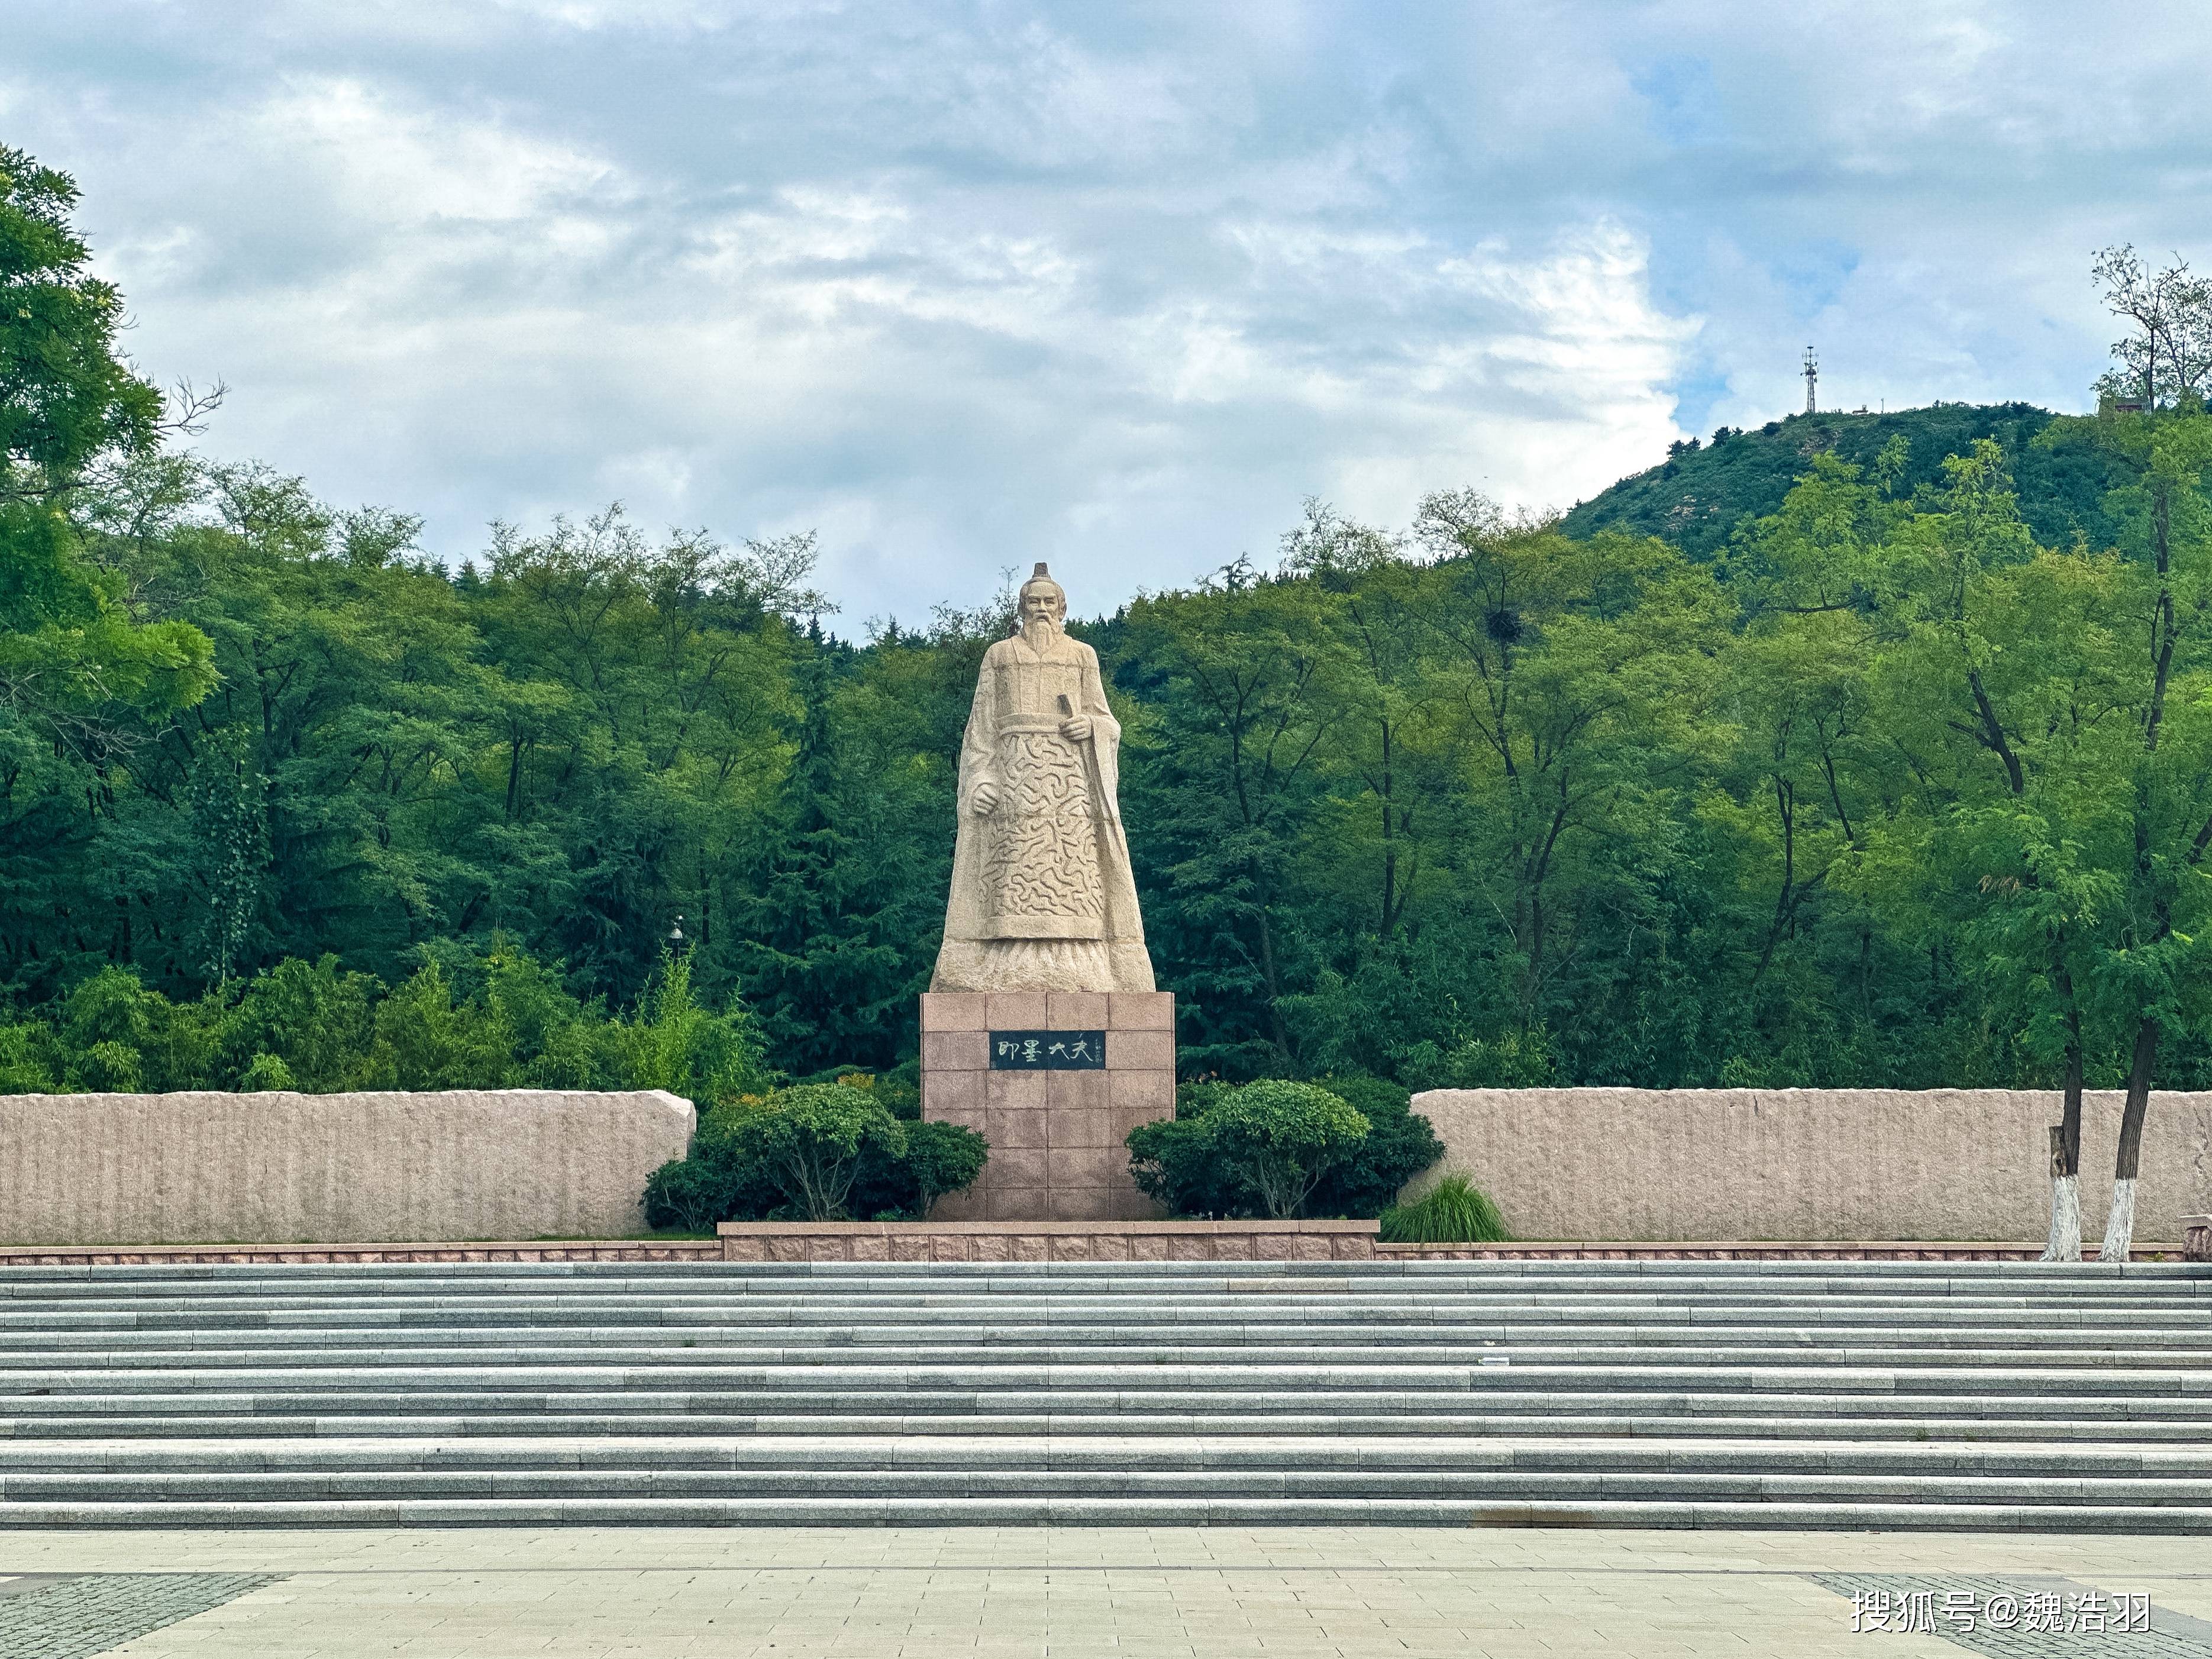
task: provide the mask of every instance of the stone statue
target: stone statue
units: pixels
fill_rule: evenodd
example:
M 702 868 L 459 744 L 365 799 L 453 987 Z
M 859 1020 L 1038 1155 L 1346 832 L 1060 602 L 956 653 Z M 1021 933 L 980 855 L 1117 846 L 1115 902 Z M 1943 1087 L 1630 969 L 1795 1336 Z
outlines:
M 1154 985 L 1117 800 L 1119 726 L 1108 708 L 1095 650 L 1065 634 L 1065 593 L 1041 562 L 1020 590 L 1018 631 L 987 651 L 963 743 L 958 777 L 958 825 L 945 934 L 931 987 L 934 992 L 1042 990 L 1153 992 Z

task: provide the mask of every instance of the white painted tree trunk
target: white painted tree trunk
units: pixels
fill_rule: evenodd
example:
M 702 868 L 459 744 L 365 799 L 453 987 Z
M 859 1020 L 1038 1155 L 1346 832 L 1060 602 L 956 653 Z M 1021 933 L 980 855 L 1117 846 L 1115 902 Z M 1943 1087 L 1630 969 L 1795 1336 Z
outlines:
M 2130 1258 L 2135 1216 L 2136 1178 L 2116 1178 L 2111 1210 L 2099 1261 L 2105 1262 L 2126 1262 Z
M 2049 1241 L 2042 1261 L 2077 1262 L 2081 1260 L 2081 1224 L 2078 1189 L 2078 1176 L 2057 1176 L 2052 1178 Z

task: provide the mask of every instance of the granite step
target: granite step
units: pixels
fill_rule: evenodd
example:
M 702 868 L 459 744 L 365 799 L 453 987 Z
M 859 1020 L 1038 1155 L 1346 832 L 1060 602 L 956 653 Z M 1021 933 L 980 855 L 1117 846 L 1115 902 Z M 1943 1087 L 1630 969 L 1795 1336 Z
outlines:
M 361 1365 L 132 1370 L 80 1369 L 15 1371 L 0 1377 L 0 1415 L 21 1415 L 27 1406 L 76 1397 L 100 1400 L 149 1395 L 183 1400 L 210 1395 L 270 1399 L 507 1397 L 550 1400 L 574 1395 L 629 1398 L 640 1395 L 726 1401 L 805 1395 L 997 1395 L 1184 1393 L 1224 1395 L 1293 1393 L 1426 1395 L 1575 1389 L 1627 1394 L 1730 1387 L 1756 1395 L 1813 1390 L 1841 1395 L 2144 1396 L 2212 1404 L 2212 1364 L 2131 1369 L 2008 1364 L 1816 1365 L 1795 1356 L 1790 1363 L 1682 1364 L 1633 1358 L 1619 1364 L 1526 1363 L 1505 1354 L 1474 1364 L 1221 1363 L 933 1364 L 732 1364 Z
M 2212 1332 L 2131 1331 L 2127 1347 L 2086 1344 L 2086 1337 L 1929 1339 L 1871 1345 L 1806 1327 L 1747 1336 L 1713 1331 L 1694 1339 L 1673 1332 L 1578 1332 L 1492 1327 L 1380 1344 L 1374 1334 L 1330 1340 L 1290 1329 L 1156 1338 L 1123 1334 L 1100 1340 L 1067 1340 L 1065 1332 L 1047 1328 L 1031 1332 L 990 1332 L 957 1340 L 809 1338 L 745 1340 L 730 1336 L 678 1336 L 641 1343 L 635 1332 L 583 1334 L 566 1340 L 467 1340 L 456 1346 L 444 1331 L 415 1334 L 414 1340 L 257 1345 L 213 1340 L 132 1347 L 100 1343 L 36 1343 L 11 1337 L 0 1361 L 0 1392 L 20 1374 L 97 1371 L 329 1371 L 410 1366 L 410 1370 L 525 1370 L 528 1367 L 1093 1367 L 1097 1364 L 1282 1364 L 1311 1358 L 1346 1367 L 1394 1367 L 1397 1364 L 1590 1364 L 1599 1368 L 1662 1363 L 1738 1370 L 1777 1363 L 1888 1367 L 2036 1364 L 2062 1370 L 2148 1370 L 2212 1353 Z
M 810 1494 L 751 1498 L 489 1499 L 38 1502 L 0 1505 L 0 1526 L 45 1528 L 391 1528 L 695 1526 L 1284 1526 L 1297 1525 L 1677 1528 L 2212 1535 L 2212 1506 L 1796 1501 L 1764 1498 L 1751 1502 L 1444 1500 L 1402 1494 L 1383 1498 L 1209 1497 L 854 1497 Z
M 34 1355 L 83 1352 L 118 1356 L 310 1352 L 618 1347 L 654 1351 L 772 1345 L 787 1351 L 908 1351 L 927 1345 L 993 1350 L 1042 1343 L 1095 1348 L 1179 1346 L 1360 1348 L 1387 1341 L 1394 1352 L 1517 1342 L 1592 1347 L 1613 1345 L 1694 1348 L 1880 1343 L 1882 1347 L 1940 1350 L 2102 1348 L 2123 1336 L 2131 1346 L 2212 1350 L 2212 1319 L 2180 1311 L 2151 1325 L 2141 1316 L 2116 1316 L 2103 1322 L 1944 1322 L 1923 1314 L 1910 1321 L 1581 1322 L 1522 1316 L 1416 1324 L 1390 1320 L 1181 1322 L 1074 1322 L 1044 1316 L 1031 1321 L 913 1324 L 625 1321 L 472 1323 L 434 1320 L 403 1323 L 355 1322 L 301 1328 L 259 1323 L 188 1328 L 0 1322 L 0 1370 L 35 1364 Z
M 404 1440 L 307 1438 L 237 1447 L 185 1439 L 130 1445 L 0 1445 L 0 1478 L 63 1474 L 312 1473 L 319 1474 L 404 1472 L 848 1470 L 1159 1470 L 1212 1469 L 1662 1473 L 1767 1473 L 2181 1479 L 2212 1474 L 2212 1446 L 2051 1446 L 2032 1443 L 1839 1445 L 1816 1440 L 1747 1441 L 1721 1437 L 1626 1446 L 1558 1436 L 1339 1437 L 1317 1446 L 1310 1437 L 1153 1433 L 1139 1437 L 1073 1434 L 920 1438 L 893 1434 L 800 1437 L 544 1436 L 494 1443 L 437 1437 Z
M 1253 1263 L 1125 1264 L 441 1264 L 0 1269 L 0 1525 L 280 1525 L 1172 1522 L 1974 1527 L 2212 1532 L 2212 1272 L 2172 1264 Z
M 1086 1469 L 1054 1467 L 842 1469 L 807 1467 L 726 1470 L 271 1471 L 176 1474 L 13 1473 L 0 1474 L 0 1516 L 14 1504 L 88 1503 L 257 1504 L 319 1500 L 373 1501 L 467 1498 L 671 1499 L 798 1497 L 904 1498 L 915 1501 L 1006 1497 L 1180 1498 L 1201 1505 L 1213 1499 L 1443 1499 L 1539 1504 L 1589 1500 L 1761 1501 L 2203 1509 L 2212 1498 L 2212 1485 L 2201 1474 L 2174 1479 L 1970 1474 L 1950 1470 L 1887 1475 L 1727 1469 L 1696 1472 L 1413 1468 L 1343 1469 L 1285 1468 Z
M 1978 1415 L 1847 1414 L 1838 1407 L 1820 1415 L 1754 1414 L 1734 1401 L 1669 1413 L 1616 1414 L 1594 1410 L 1553 1411 L 1539 1399 L 1517 1412 L 1355 1413 L 1291 1409 L 1232 1414 L 1204 1411 L 1065 1412 L 865 1413 L 725 1415 L 710 1413 L 337 1416 L 277 1414 L 100 1415 L 0 1420 L 0 1445 L 189 1438 L 208 1447 L 269 1439 L 443 1437 L 501 1439 L 545 1437 L 790 1435 L 802 1437 L 1135 1436 L 1474 1437 L 1573 1433 L 1601 1443 L 1705 1437 L 1723 1431 L 1733 1438 L 1972 1443 L 2036 1440 L 2114 1446 L 2151 1444 L 2203 1445 L 2212 1439 L 2212 1416 L 2195 1415 L 2002 1415 L 1984 1408 Z M 1783 1402 L 1796 1410 L 1817 1409 L 1827 1402 L 1802 1400 Z

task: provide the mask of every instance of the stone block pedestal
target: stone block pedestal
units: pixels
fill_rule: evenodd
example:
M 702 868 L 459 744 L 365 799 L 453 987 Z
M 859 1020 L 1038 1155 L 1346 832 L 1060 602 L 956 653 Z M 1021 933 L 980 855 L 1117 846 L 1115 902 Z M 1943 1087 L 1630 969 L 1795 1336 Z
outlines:
M 931 1219 L 946 1221 L 1147 1219 L 1163 1213 L 1130 1180 L 1124 1138 L 1133 1127 L 1174 1115 L 1174 998 L 1171 993 L 926 993 L 921 1000 L 922 1116 L 975 1128 L 990 1141 L 988 1163 L 975 1187 L 939 1200 Z M 1103 1065 L 1033 1066 L 1015 1052 L 994 1053 L 994 1036 L 1054 1035 L 1068 1049 L 1093 1034 L 1103 1034 Z

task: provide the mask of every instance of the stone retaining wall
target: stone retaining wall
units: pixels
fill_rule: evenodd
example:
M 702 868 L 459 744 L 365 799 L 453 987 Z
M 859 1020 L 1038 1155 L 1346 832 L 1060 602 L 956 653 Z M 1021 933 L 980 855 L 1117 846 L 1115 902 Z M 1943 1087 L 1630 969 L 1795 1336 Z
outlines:
M 723 1223 L 718 1230 L 726 1260 L 744 1261 L 940 1261 L 1368 1260 L 1376 1255 L 1375 1221 L 1170 1221 L 895 1223 Z
M 2039 1241 L 2048 1230 L 2048 1133 L 2060 1109 L 2055 1091 L 1590 1089 L 1431 1091 L 1413 1097 L 1447 1147 L 1444 1159 L 1406 1189 L 1416 1197 L 1447 1170 L 1465 1172 L 1497 1200 L 1509 1228 L 1521 1238 L 1628 1240 Z M 2136 1207 L 2136 1237 L 2171 1249 L 2181 1243 L 2181 1218 L 2212 1203 L 2212 1093 L 2156 1093 L 2146 1120 Z M 2081 1201 L 2090 1250 L 2102 1235 L 2122 1102 L 2118 1091 L 2094 1091 L 2085 1098 Z
M 307 1094 L 285 1091 L 0 1096 L 0 1245 L 349 1243 L 402 1239 L 574 1239 L 642 1231 L 641 1190 L 653 1169 L 686 1154 L 696 1116 L 691 1103 L 668 1093 L 515 1091 Z
M 719 1241 L 704 1239 L 647 1239 L 502 1242 L 430 1242 L 307 1245 L 180 1245 L 37 1247 L 0 1247 L 0 1267 L 60 1267 L 246 1265 L 269 1264 L 638 1262 L 721 1261 L 724 1249 Z
M 391 1243 L 335 1245 L 301 1245 L 0 1247 L 0 1267 L 399 1263 L 722 1262 L 729 1246 L 721 1239 L 626 1239 L 552 1242 Z M 2039 1243 L 1730 1243 L 1519 1242 L 1498 1244 L 1437 1245 L 1373 1243 L 1370 1257 L 1339 1256 L 1333 1239 L 1328 1258 L 1402 1262 L 1429 1261 L 2032 1261 L 2042 1248 Z M 775 1259 L 809 1261 L 942 1259 L 907 1253 L 878 1257 L 853 1256 L 846 1227 L 818 1243 L 786 1226 L 773 1230 L 800 1252 Z M 2135 1260 L 2171 1260 L 2172 1247 L 2137 1246 Z M 2203 1254 L 2191 1259 L 2212 1261 L 2212 1218 L 2195 1235 L 2206 1241 Z M 1053 1260 L 1135 1260 L 1097 1252 L 1088 1256 L 1062 1253 Z M 1035 1237 L 1032 1229 L 1015 1227 L 1012 1234 Z
M 1644 1261 L 2013 1261 L 2038 1262 L 2045 1245 L 2036 1242 L 1516 1242 L 1486 1244 L 1398 1244 L 1377 1243 L 1376 1260 Z M 2131 1261 L 2174 1261 L 2181 1253 L 2175 1245 L 2137 1243 L 2131 1251 Z

